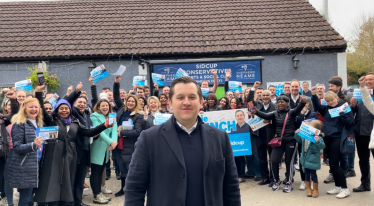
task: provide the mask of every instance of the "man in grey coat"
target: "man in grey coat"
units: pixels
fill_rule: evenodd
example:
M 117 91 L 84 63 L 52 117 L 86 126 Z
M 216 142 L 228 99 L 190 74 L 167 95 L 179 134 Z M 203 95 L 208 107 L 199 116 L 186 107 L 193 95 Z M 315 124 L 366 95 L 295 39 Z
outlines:
M 171 86 L 169 96 L 169 105 L 175 114 L 165 123 L 142 132 L 135 146 L 135 150 L 128 173 L 124 190 L 125 194 L 125 206 L 144 206 L 145 195 L 147 191 L 147 206 L 241 206 L 239 183 L 231 145 L 227 133 L 211 126 L 204 124 L 198 114 L 203 101 L 201 89 L 195 81 L 189 77 L 182 77 L 174 80 Z

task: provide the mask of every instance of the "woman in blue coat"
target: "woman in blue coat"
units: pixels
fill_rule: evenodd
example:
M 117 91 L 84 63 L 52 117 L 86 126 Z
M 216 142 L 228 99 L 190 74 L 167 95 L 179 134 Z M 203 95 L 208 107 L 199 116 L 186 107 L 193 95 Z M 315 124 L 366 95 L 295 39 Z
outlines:
M 38 127 L 43 127 L 43 114 L 38 100 L 34 98 L 31 98 L 24 101 L 18 113 L 12 117 L 12 121 L 13 125 L 11 134 L 13 142 L 13 155 L 11 163 L 9 167 L 10 173 L 9 171 L 10 184 L 12 188 L 17 188 L 20 194 L 19 205 L 22 206 L 28 206 L 30 201 L 32 200 L 32 195 L 33 189 L 38 187 L 39 180 L 38 150 L 42 143 L 42 137 L 37 137 L 35 132 Z
M 113 128 L 109 128 L 100 133 L 99 137 L 93 141 L 90 147 L 91 171 L 90 182 L 91 186 L 94 196 L 93 202 L 99 204 L 108 204 L 110 199 L 104 196 L 101 192 L 101 185 L 102 175 L 107 162 L 109 161 L 109 151 L 114 149 L 117 145 L 117 124 L 114 124 Z M 94 112 L 90 117 L 94 128 L 95 127 L 106 122 L 108 118 L 109 113 L 112 113 L 112 108 L 109 101 L 105 98 L 99 100 L 93 108 Z

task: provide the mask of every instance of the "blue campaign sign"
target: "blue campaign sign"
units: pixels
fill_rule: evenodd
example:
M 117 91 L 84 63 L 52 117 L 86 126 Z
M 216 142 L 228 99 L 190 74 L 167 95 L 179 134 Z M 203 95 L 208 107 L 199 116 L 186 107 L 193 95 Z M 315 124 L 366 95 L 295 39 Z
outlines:
M 228 134 L 232 147 L 233 152 L 234 156 L 241 156 L 252 155 L 251 139 L 250 134 L 251 133 L 237 133 L 233 134 Z
M 188 75 L 200 84 L 202 80 L 207 80 L 211 86 L 214 84 L 213 76 L 209 70 L 214 69 L 217 71 L 218 83 L 223 85 L 225 81 L 225 74 L 227 70 L 231 70 L 232 74 L 230 81 L 238 81 L 244 83 L 253 83 L 257 81 L 261 81 L 261 63 L 259 59 L 255 61 L 241 61 L 219 62 L 191 63 L 171 64 L 153 65 L 154 73 L 165 75 L 164 86 L 170 86 L 172 82 L 175 78 L 175 75 L 179 69 L 183 69 Z

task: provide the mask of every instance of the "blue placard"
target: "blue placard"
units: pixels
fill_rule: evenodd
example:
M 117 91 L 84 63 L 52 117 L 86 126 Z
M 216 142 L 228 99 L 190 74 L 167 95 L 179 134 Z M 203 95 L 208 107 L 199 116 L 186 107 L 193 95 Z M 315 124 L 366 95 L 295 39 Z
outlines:
M 132 87 L 133 86 L 136 84 L 139 86 L 144 86 L 145 84 L 145 77 L 143 76 L 134 76 L 133 79 Z
M 243 83 L 253 83 L 257 81 L 261 81 L 261 64 L 259 59 L 255 61 L 243 61 L 221 62 L 197 63 L 173 64 L 154 65 L 154 73 L 161 74 L 165 75 L 164 86 L 170 86 L 172 82 L 175 78 L 175 75 L 180 68 L 184 70 L 188 75 L 200 84 L 202 80 L 207 80 L 211 86 L 214 84 L 214 80 L 213 76 L 210 72 L 211 69 L 215 69 L 217 72 L 218 84 L 224 84 L 225 80 L 225 74 L 226 70 L 231 70 L 232 74 L 231 81 L 239 81 Z
M 333 109 L 329 109 L 329 111 L 331 118 L 334 118 L 340 116 L 339 112 L 342 108 L 345 109 L 345 113 L 351 112 L 351 108 L 348 105 L 348 103 L 345 103 L 345 104 L 339 107 Z
M 353 95 L 354 99 L 355 97 L 358 102 L 362 102 L 363 101 L 362 96 L 360 89 L 355 89 Z M 372 93 L 373 91 L 374 90 L 369 90 L 369 93 Z M 374 102 L 374 98 L 372 95 L 372 99 Z
M 242 82 L 236 81 L 230 81 L 228 82 L 229 86 L 229 90 L 228 91 L 236 92 L 237 91 L 242 92 Z
M 164 86 L 164 75 L 160 74 L 152 73 L 152 79 L 153 83 L 157 83 L 158 86 Z
M 206 96 L 210 94 L 209 93 L 210 89 L 208 88 L 201 88 L 202 93 L 204 97 L 208 97 Z
M 95 69 L 91 71 L 91 75 L 93 79 L 94 84 L 95 83 L 109 76 L 109 74 L 107 70 L 105 69 L 104 65 L 101 65 L 95 68 Z
M 236 133 L 234 134 L 228 134 L 231 144 L 234 156 L 241 156 L 252 155 L 251 139 L 250 134 L 251 133 Z
M 300 127 L 298 135 L 303 138 L 314 143 L 316 142 L 314 137 L 315 131 L 316 129 L 304 123 L 300 126 Z M 318 133 L 319 135 L 319 132 Z
M 326 107 L 327 103 L 324 99 L 323 99 L 321 99 L 321 105 L 325 105 Z
M 109 125 L 115 124 L 116 122 L 116 113 L 109 113 L 108 117 L 109 123 Z
M 30 79 L 21 81 L 15 83 L 15 87 L 17 91 L 20 90 L 28 91 L 33 89 L 32 87 L 32 83 Z
M 171 114 L 166 114 L 160 113 L 156 113 L 155 116 L 154 123 L 155 125 L 159 125 L 164 123 L 173 115 Z
M 175 78 L 186 77 L 184 76 L 189 76 L 188 73 L 181 68 L 179 68 L 174 76 Z

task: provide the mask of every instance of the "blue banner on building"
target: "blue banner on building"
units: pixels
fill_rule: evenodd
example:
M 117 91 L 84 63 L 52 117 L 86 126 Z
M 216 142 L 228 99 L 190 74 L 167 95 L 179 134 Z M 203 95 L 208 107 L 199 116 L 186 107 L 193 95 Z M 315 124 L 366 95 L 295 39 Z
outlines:
M 180 68 L 187 72 L 188 75 L 200 84 L 202 80 L 208 80 L 210 85 L 214 84 L 213 76 L 210 71 L 212 69 L 216 69 L 219 84 L 224 84 L 225 80 L 225 73 L 227 70 L 231 70 L 232 74 L 229 81 L 238 81 L 244 83 L 253 83 L 257 81 L 261 81 L 261 63 L 259 59 L 255 61 L 239 61 L 221 62 L 191 63 L 171 64 L 153 65 L 154 73 L 165 75 L 164 86 L 170 86 L 172 81 L 175 79 L 175 75 Z

